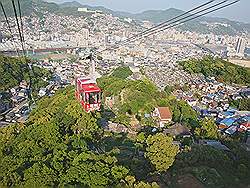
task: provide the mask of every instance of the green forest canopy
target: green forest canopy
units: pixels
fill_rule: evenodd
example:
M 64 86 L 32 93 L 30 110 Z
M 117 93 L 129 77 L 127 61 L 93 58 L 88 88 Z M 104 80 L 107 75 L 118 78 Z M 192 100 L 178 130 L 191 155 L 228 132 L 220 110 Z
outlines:
M 112 74 L 112 76 L 123 79 L 125 79 L 132 75 L 132 72 L 129 67 L 125 66 L 121 67 L 119 67 L 114 70 Z
M 137 81 L 123 79 L 112 76 L 108 76 L 98 79 L 97 81 L 103 92 L 104 97 L 111 96 L 118 98 L 116 102 L 115 106 L 118 110 L 119 115 L 123 114 L 124 115 L 127 113 L 135 115 L 139 115 L 145 113 L 151 113 L 155 107 L 160 106 L 166 106 L 170 107 L 171 111 L 172 111 L 173 121 L 178 122 L 182 121 L 182 123 L 190 125 L 190 127 L 197 125 L 197 113 L 184 101 L 178 101 L 173 97 L 168 95 L 168 93 L 163 92 L 159 91 L 157 87 L 153 83 L 146 79 L 144 80 L 135 80 Z
M 33 67 L 33 71 L 30 70 L 28 65 L 29 61 L 27 59 L 28 63 L 23 59 L 19 59 L 0 55 L 0 91 L 5 91 L 19 85 L 19 84 L 22 80 L 26 80 L 29 84 L 30 78 L 31 75 L 32 83 L 32 88 L 35 92 L 36 91 L 42 87 L 46 86 L 47 84 L 48 83 L 41 79 L 44 78 L 50 79 L 52 74 L 47 70 L 34 66 Z
M 37 108 L 32 111 L 27 123 L 23 124 L 17 124 L 4 128 L 0 128 L 0 187 L 11 187 L 16 186 L 31 187 L 56 186 L 105 187 L 125 187 L 129 188 L 150 187 L 158 187 L 157 183 L 145 183 L 149 177 L 156 175 L 162 179 L 166 178 L 167 185 L 171 184 L 175 185 L 178 181 L 179 175 L 193 174 L 200 182 L 207 187 L 227 187 L 239 185 L 243 186 L 249 184 L 249 152 L 245 151 L 241 146 L 234 143 L 227 142 L 225 143 L 231 150 L 231 152 L 220 151 L 209 146 L 201 146 L 197 145 L 193 146 L 191 150 L 186 150 L 178 153 L 174 161 L 175 156 L 178 151 L 177 147 L 170 144 L 173 138 L 159 134 L 150 136 L 144 135 L 142 139 L 134 140 L 130 140 L 125 134 L 119 134 L 118 137 L 113 134 L 106 135 L 97 122 L 99 115 L 84 112 L 81 106 L 74 97 L 74 87 L 69 87 L 61 91 L 59 91 L 52 97 L 46 97 L 40 100 L 37 104 Z M 186 108 L 184 104 L 177 108 L 181 111 Z M 138 149 L 144 152 L 145 156 L 139 156 Z M 160 162 L 162 156 L 167 157 L 165 161 Z M 136 176 L 141 177 L 140 181 L 136 180 Z M 132 150 L 128 156 L 126 150 Z M 144 176 L 141 176 L 142 170 L 143 165 Z M 190 117 L 182 117 L 188 120 Z M 160 148 L 165 145 L 168 147 Z M 157 155 L 153 154 L 157 151 Z
M 39 101 L 35 110 L 33 110 L 26 124 L 16 124 L 9 127 L 0 129 L 0 187 L 6 186 L 10 187 L 15 186 L 34 187 L 49 186 L 64 186 L 77 185 L 81 187 L 100 187 L 115 186 L 123 182 L 123 187 L 132 183 L 133 187 L 142 186 L 152 186 L 148 183 L 134 181 L 132 176 L 129 176 L 129 169 L 123 166 L 119 165 L 117 159 L 112 151 L 104 152 L 98 149 L 97 138 L 100 138 L 102 132 L 100 127 L 96 123 L 97 119 L 90 113 L 84 112 L 81 106 L 74 97 L 74 92 L 73 88 L 68 88 L 60 91 L 53 97 L 46 97 Z M 154 182 L 152 187 L 159 187 Z
M 201 59 L 193 59 L 179 62 L 183 69 L 191 74 L 196 73 L 200 73 L 204 75 L 206 77 L 214 77 L 219 81 L 229 83 L 233 83 L 245 85 L 250 85 L 250 68 L 240 67 L 242 66 L 235 65 L 227 61 L 223 60 L 219 58 L 213 58 L 209 56 L 208 56 Z

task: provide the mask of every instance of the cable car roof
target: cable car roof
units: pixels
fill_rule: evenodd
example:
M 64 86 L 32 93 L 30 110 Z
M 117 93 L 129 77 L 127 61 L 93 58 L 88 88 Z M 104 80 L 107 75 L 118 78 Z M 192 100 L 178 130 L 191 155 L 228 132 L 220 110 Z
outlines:
M 99 92 L 102 90 L 95 84 L 82 84 L 82 88 L 81 86 L 82 90 L 84 90 L 84 92 Z

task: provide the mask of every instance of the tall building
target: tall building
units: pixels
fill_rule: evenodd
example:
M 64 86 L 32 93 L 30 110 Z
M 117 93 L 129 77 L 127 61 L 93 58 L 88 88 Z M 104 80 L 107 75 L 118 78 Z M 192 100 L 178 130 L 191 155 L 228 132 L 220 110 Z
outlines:
M 243 38 L 238 38 L 235 50 L 236 50 L 236 54 L 239 56 L 244 56 L 244 52 L 246 47 L 246 40 Z

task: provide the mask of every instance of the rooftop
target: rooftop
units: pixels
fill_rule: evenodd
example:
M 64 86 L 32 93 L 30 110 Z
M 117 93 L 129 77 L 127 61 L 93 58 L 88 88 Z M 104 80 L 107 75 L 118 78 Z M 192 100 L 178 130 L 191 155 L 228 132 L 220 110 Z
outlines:
M 100 92 L 101 91 L 99 87 L 95 84 L 82 84 L 82 89 L 87 92 Z
M 172 115 L 170 111 L 169 107 L 159 107 L 156 109 L 158 109 L 160 116 L 161 119 L 163 120 L 167 119 L 171 119 L 172 117 Z

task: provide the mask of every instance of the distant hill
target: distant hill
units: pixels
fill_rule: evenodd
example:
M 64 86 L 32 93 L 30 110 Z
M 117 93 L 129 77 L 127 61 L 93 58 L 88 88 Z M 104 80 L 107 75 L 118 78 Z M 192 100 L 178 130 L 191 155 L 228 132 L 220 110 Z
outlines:
M 80 3 L 76 1 L 71 1 L 73 2 L 65 2 L 61 4 L 58 5 L 61 7 L 75 7 L 80 8 L 78 7 L 82 7 L 84 6 Z
M 57 12 L 60 8 L 56 3 L 52 3 L 46 2 L 42 0 L 20 0 L 20 2 L 22 10 L 22 14 L 25 15 L 29 15 L 33 13 L 38 14 L 44 11 Z M 8 16 L 13 16 L 14 14 L 11 1 L 9 0 L 1 0 L 1 2 L 2 2 L 6 12 Z M 3 16 L 2 11 L 0 13 L 1 16 Z M 17 7 L 17 4 L 16 5 Z
M 229 19 L 213 17 L 202 17 L 186 23 L 178 27 L 182 30 L 184 30 L 195 31 L 201 33 L 214 33 L 219 35 L 222 34 L 237 35 L 235 34 L 246 32 L 250 33 L 250 23 L 245 23 L 234 21 L 229 20 Z M 126 12 L 118 11 L 114 11 L 101 6 L 94 6 L 82 5 L 79 3 L 74 1 L 70 3 L 64 3 L 60 5 L 64 7 L 65 7 L 65 5 L 72 8 L 73 7 L 85 7 L 92 10 L 99 10 L 105 12 L 103 13 L 111 14 L 118 17 L 128 17 L 134 19 L 138 21 L 144 21 L 146 20 L 156 24 L 167 20 L 183 13 L 185 12 L 179 9 L 171 8 L 164 10 L 150 10 L 139 13 L 134 14 Z
M 207 17 L 202 17 L 186 23 L 178 27 L 183 30 L 185 30 L 194 31 L 202 33 L 206 33 L 225 34 L 234 35 L 240 32 L 250 32 L 250 24 L 243 23 L 223 18 Z M 167 20 L 183 13 L 185 12 L 183 11 L 178 9 L 172 8 L 168 8 L 170 9 L 162 10 L 150 10 L 135 14 L 128 14 L 127 16 L 132 18 L 143 21 L 143 20 L 147 20 L 152 22 L 156 24 Z M 123 14 L 123 16 L 126 16 L 126 15 Z
M 171 8 L 164 10 L 150 10 L 135 14 L 124 12 L 118 11 L 114 11 L 101 6 L 93 6 L 83 5 L 77 1 L 67 2 L 61 4 L 51 3 L 41 0 L 20 0 L 22 9 L 24 15 L 29 15 L 33 13 L 37 15 L 42 15 L 44 11 L 52 12 L 57 14 L 72 15 L 78 16 L 79 15 L 88 15 L 88 14 L 76 11 L 80 7 L 85 7 L 91 10 L 99 10 L 105 13 L 122 18 L 127 17 L 131 18 L 140 22 L 145 20 L 150 21 L 156 24 L 167 20 L 185 12 L 176 8 Z M 201 33 L 207 33 L 224 34 L 235 35 L 239 33 L 246 32 L 250 33 L 250 23 L 248 24 L 230 20 L 223 18 L 207 17 L 204 17 L 191 21 L 178 27 L 182 30 L 194 31 Z M 8 15 L 13 15 L 11 1 L 7 0 L 2 0 L 4 6 L 6 10 Z M 1 11 L 0 15 L 2 15 Z

